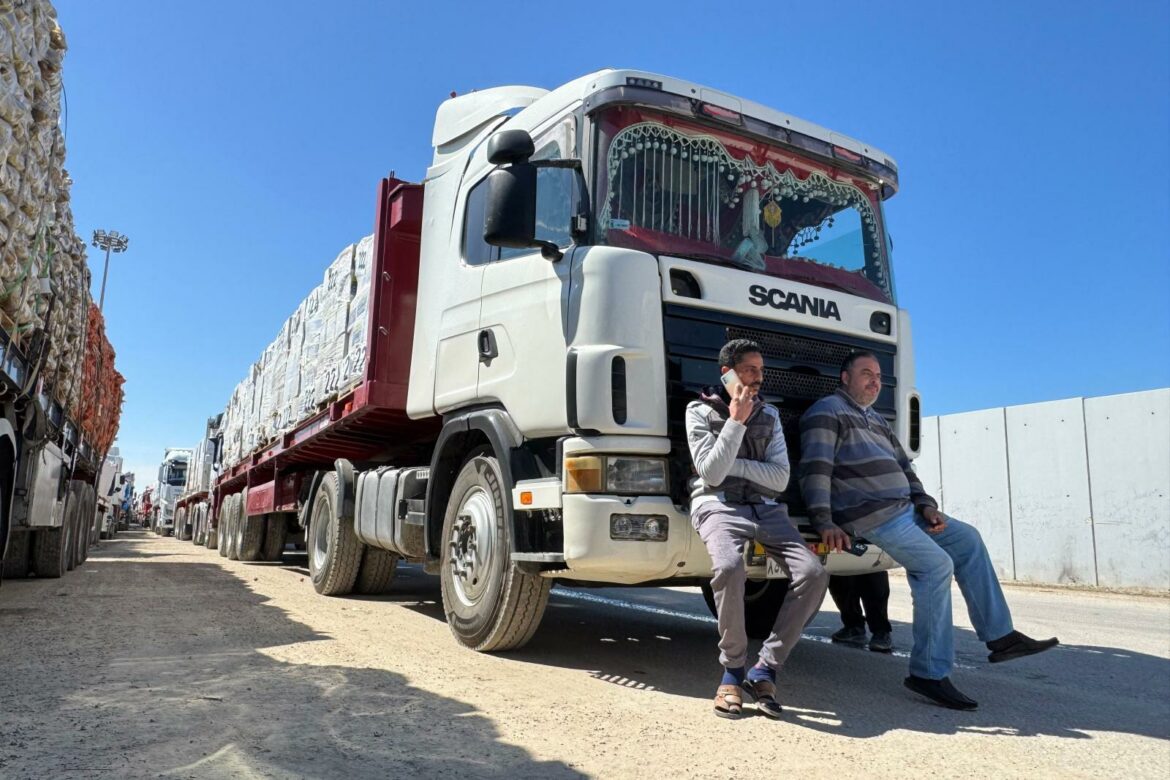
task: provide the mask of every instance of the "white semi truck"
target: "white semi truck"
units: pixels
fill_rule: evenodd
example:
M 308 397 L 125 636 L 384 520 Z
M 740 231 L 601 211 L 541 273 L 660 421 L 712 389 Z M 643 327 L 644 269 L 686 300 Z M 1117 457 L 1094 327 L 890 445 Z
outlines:
M 123 460 L 120 456 L 118 448 L 111 448 L 105 459 L 96 483 L 97 503 L 97 517 L 95 523 L 101 539 L 113 538 L 117 532 L 121 513 L 122 493 L 124 483 L 122 471 Z
M 174 533 L 176 503 L 186 483 L 188 465 L 192 455 L 192 450 L 184 448 L 167 448 L 159 467 L 157 489 L 153 498 L 152 515 L 150 522 L 150 529 L 160 535 L 168 536 Z
M 282 549 L 286 535 L 304 530 L 312 582 L 320 594 L 375 593 L 390 587 L 398 560 L 418 561 L 440 577 L 446 619 L 459 643 L 483 651 L 519 647 L 537 630 L 552 584 L 705 585 L 711 560 L 689 521 L 687 484 L 693 473 L 683 430 L 684 406 L 718 378 L 717 351 L 730 338 L 751 338 L 760 344 L 767 364 L 762 394 L 780 409 L 794 461 L 799 456 L 796 421 L 809 404 L 837 388 L 839 365 L 855 349 L 877 354 L 886 386 L 874 407 L 889 419 L 910 452 L 920 449 L 909 318 L 896 304 L 883 204 L 898 188 L 895 162 L 871 145 L 701 84 L 633 70 L 603 70 L 549 91 L 524 86 L 489 89 L 446 100 L 437 111 L 432 138 L 434 158 L 422 184 L 382 180 L 373 235 L 340 261 L 350 298 L 337 316 L 347 358 L 360 372 L 299 417 L 280 414 L 274 403 L 305 409 L 305 377 L 299 383 L 302 403 L 289 405 L 290 386 L 271 381 L 311 344 L 299 314 L 316 306 L 311 295 L 232 397 L 218 444 L 223 467 L 212 496 L 221 555 L 259 561 Z M 785 589 L 757 565 L 746 606 L 755 633 L 771 622 Z M 830 572 L 854 573 L 893 565 L 875 546 L 865 556 L 825 555 Z M 795 479 L 785 496 L 795 521 L 805 523 Z

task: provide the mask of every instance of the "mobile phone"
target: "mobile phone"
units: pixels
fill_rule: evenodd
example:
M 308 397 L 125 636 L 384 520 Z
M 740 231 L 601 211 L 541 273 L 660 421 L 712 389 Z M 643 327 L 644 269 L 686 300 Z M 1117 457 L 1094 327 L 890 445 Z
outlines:
M 721 375 L 721 380 L 729 395 L 733 395 L 737 386 L 743 385 L 743 383 L 733 369 L 730 369 Z

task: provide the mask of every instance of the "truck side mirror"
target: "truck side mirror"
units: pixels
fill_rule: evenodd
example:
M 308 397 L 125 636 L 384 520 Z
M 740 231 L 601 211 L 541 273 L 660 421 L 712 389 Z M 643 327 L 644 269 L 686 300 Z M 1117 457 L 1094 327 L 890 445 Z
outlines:
M 484 241 L 490 245 L 517 249 L 540 248 L 543 257 L 555 261 L 563 256 L 555 244 L 535 238 L 537 199 L 537 166 L 528 161 L 535 151 L 531 137 L 525 130 L 506 130 L 494 134 L 488 141 L 487 151 L 489 162 L 500 166 L 489 175 L 487 183 L 488 189 L 484 223 Z
M 531 162 L 523 161 L 493 170 L 488 178 L 488 191 L 484 227 L 484 240 L 490 245 L 521 249 L 534 247 L 537 185 L 537 169 Z

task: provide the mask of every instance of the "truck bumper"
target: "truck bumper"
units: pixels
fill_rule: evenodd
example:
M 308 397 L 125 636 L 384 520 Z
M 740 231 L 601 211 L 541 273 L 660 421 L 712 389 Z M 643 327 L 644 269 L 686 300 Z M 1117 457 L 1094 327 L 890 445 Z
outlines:
M 565 494 L 562 499 L 562 517 L 564 536 L 564 562 L 567 570 L 546 571 L 545 576 L 564 579 L 621 584 L 634 584 L 665 579 L 707 577 L 711 576 L 711 560 L 704 544 L 691 524 L 689 515 L 683 513 L 666 497 L 633 497 L 581 494 Z M 637 515 L 659 515 L 667 522 L 667 538 L 663 541 L 623 540 L 611 538 L 611 517 L 622 514 Z M 892 568 L 898 565 L 877 547 L 872 545 L 862 557 L 839 553 L 821 556 L 821 560 L 830 574 L 853 575 Z M 749 579 L 764 579 L 764 566 L 752 566 L 747 571 Z

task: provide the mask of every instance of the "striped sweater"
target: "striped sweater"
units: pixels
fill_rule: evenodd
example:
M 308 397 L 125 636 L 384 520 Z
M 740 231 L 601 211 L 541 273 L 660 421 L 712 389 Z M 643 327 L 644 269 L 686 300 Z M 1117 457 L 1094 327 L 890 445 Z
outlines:
M 933 498 L 926 494 L 905 452 L 884 418 L 872 409 L 862 408 L 841 388 L 833 394 L 821 399 L 808 409 L 800 420 L 801 440 L 800 485 L 812 525 L 819 531 L 836 524 L 851 534 L 859 535 L 890 520 L 911 505 L 938 507 Z

